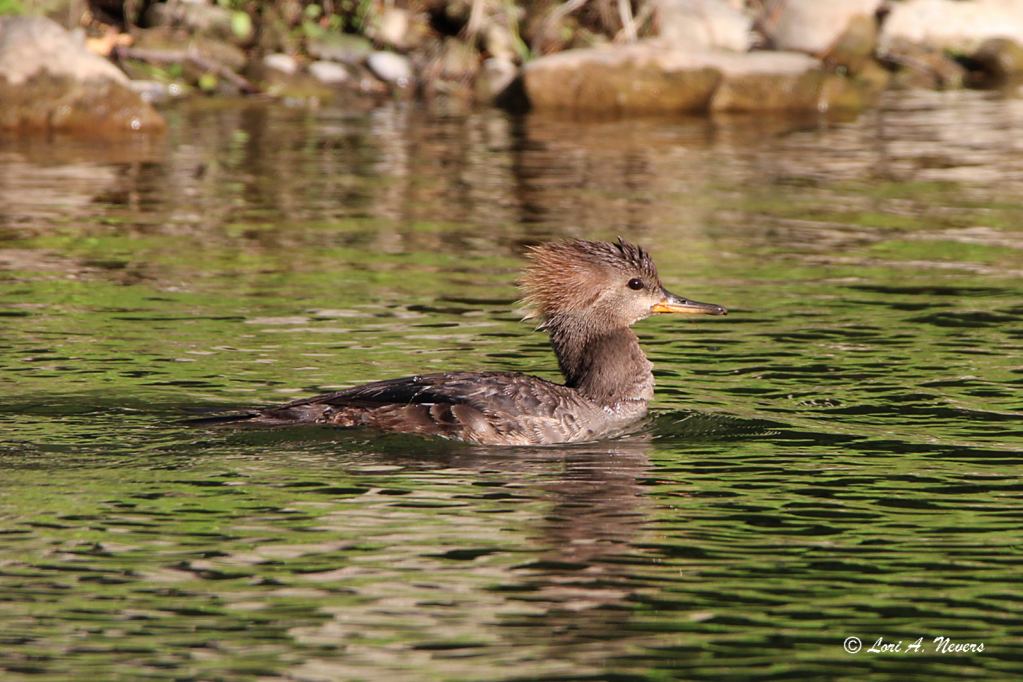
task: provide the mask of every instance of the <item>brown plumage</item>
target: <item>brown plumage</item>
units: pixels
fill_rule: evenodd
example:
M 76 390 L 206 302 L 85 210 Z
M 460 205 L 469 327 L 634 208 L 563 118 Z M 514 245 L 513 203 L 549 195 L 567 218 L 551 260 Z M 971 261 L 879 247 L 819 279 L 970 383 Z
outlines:
M 526 445 L 586 441 L 613 435 L 644 416 L 653 393 L 652 365 L 643 353 L 630 324 L 656 313 L 727 314 L 724 307 L 686 300 L 664 290 L 651 257 L 645 251 L 620 239 L 615 243 L 577 239 L 534 246 L 520 282 L 529 318 L 539 319 L 539 329 L 547 331 L 566 382 L 563 386 L 533 376 L 507 372 L 450 372 L 379 381 L 244 414 L 196 420 L 192 423 L 265 425 L 328 424 L 343 427 L 370 427 L 381 431 L 441 436 L 479 444 Z

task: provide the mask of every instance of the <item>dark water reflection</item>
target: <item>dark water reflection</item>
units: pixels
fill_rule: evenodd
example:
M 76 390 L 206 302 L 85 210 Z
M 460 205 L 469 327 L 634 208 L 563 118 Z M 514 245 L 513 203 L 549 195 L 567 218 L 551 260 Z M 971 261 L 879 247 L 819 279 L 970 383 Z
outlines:
M 1004 93 L 902 94 L 853 120 L 741 118 L 580 123 L 482 113 L 450 118 L 396 105 L 369 113 L 258 107 L 172 110 L 169 137 L 110 147 L 63 140 L 0 140 L 0 677 L 13 680 L 104 679 L 242 680 L 755 679 L 898 677 L 1006 679 L 1020 666 L 1021 377 L 1023 224 L 1020 100 Z M 556 236 L 612 237 L 620 233 L 651 249 L 670 289 L 729 306 L 730 317 L 697 323 L 657 317 L 636 326 L 658 374 L 654 415 L 638 432 L 617 441 L 560 448 L 498 449 L 331 430 L 195 431 L 178 426 L 184 408 L 280 402 L 299 395 L 432 368 L 516 369 L 551 377 L 555 367 L 544 340 L 519 322 L 512 282 L 525 244 Z M 985 646 L 981 653 L 936 653 L 937 636 Z M 867 652 L 878 637 L 903 644 L 900 653 Z M 842 649 L 849 635 L 864 641 L 856 655 Z M 921 636 L 924 652 L 904 653 Z

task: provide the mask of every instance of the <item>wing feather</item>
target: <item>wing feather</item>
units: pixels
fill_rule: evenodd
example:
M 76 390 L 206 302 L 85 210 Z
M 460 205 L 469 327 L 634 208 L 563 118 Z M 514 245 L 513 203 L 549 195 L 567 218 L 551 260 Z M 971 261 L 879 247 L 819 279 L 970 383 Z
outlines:
M 374 382 L 332 393 L 294 401 L 279 407 L 255 411 L 237 418 L 253 424 L 277 425 L 320 423 L 346 427 L 369 427 L 387 431 L 441 436 L 479 443 L 504 444 L 554 443 L 591 438 L 594 433 L 583 426 L 587 421 L 582 414 L 597 409 L 582 399 L 571 389 L 535 377 L 509 372 L 452 372 L 407 377 Z

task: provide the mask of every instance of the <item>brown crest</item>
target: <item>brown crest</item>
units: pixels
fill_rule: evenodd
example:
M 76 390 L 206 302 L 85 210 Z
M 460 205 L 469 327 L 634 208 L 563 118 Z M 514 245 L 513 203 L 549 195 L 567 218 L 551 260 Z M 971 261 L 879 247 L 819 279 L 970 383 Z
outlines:
M 546 243 L 533 247 L 527 256 L 530 260 L 518 282 L 525 295 L 522 300 L 526 310 L 526 319 L 537 318 L 543 323 L 557 313 L 569 313 L 587 308 L 597 299 L 608 282 L 616 277 L 639 277 L 650 283 L 659 283 L 656 268 L 650 255 L 639 247 L 625 241 L 619 237 L 618 243 L 577 239 Z

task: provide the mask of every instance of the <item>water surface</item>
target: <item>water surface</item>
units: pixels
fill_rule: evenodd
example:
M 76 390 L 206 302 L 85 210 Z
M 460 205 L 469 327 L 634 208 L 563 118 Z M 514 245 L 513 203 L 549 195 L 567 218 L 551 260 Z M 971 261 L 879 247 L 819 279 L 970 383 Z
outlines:
M 1003 679 L 1019 669 L 1023 641 L 1021 407 L 1023 323 L 1023 105 L 1010 94 L 899 94 L 854 120 L 731 118 L 572 123 L 486 112 L 451 118 L 397 105 L 368 113 L 266 107 L 172 109 L 168 137 L 108 147 L 63 140 L 0 140 L 0 669 L 5 680 L 369 680 L 958 679 Z M 658 391 L 650 421 L 637 433 L 611 442 L 548 448 L 482 448 L 441 441 L 325 429 L 193 430 L 178 424 L 187 409 L 274 403 L 375 379 L 455 368 L 508 369 L 557 378 L 546 340 L 519 320 L 514 282 L 526 245 L 557 237 L 611 238 L 620 234 L 649 248 L 672 291 L 729 307 L 726 319 L 652 318 L 635 327 L 656 367 Z M 982 652 L 937 651 L 937 637 L 985 646 Z M 869 652 L 879 637 L 900 652 Z M 864 643 L 856 654 L 842 646 L 853 635 Z

